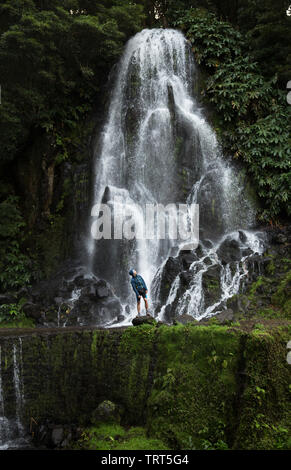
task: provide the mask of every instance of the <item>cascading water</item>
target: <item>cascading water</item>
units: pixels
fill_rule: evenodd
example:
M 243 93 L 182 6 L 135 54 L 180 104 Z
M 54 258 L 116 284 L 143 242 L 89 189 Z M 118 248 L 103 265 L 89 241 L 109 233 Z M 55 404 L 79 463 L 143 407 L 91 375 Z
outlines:
M 12 380 L 15 397 L 15 416 L 5 416 L 5 404 L 4 389 L 2 367 L 1 346 L 0 349 L 0 450 L 13 449 L 26 448 L 30 445 L 21 421 L 21 416 L 24 403 L 24 392 L 23 375 L 22 371 L 23 367 L 22 360 L 22 339 L 18 338 L 18 345 L 15 341 L 12 346 L 12 352 L 11 350 L 13 367 L 11 382 Z
M 197 78 L 197 71 L 190 45 L 181 32 L 169 29 L 146 29 L 134 36 L 128 43 L 117 70 L 117 78 L 112 94 L 107 121 L 102 132 L 95 152 L 94 203 L 107 203 L 114 211 L 114 216 L 118 216 L 118 208 L 114 202 L 115 197 L 124 204 L 138 203 L 142 209 L 148 203 L 157 203 L 165 205 L 172 203 L 198 203 L 200 207 L 200 238 L 213 240 L 209 249 L 202 245 L 202 254 L 190 267 L 191 280 L 186 291 L 181 292 L 179 276 L 174 281 L 165 304 L 160 306 L 159 316 L 163 318 L 165 306 L 175 304 L 177 314 L 187 313 L 198 318 L 215 313 L 226 299 L 238 291 L 241 280 L 246 273 L 243 267 L 244 256 L 235 268 L 227 263 L 222 264 L 218 255 L 220 245 L 227 237 L 238 238 L 238 229 L 250 230 L 254 222 L 254 211 L 252 205 L 244 193 L 244 189 L 238 176 L 222 155 L 214 132 L 206 120 L 195 96 L 194 89 Z M 95 241 L 91 236 L 88 242 L 90 270 L 109 281 L 123 302 L 132 303 L 134 297 L 130 289 L 127 275 L 129 268 L 134 267 L 142 274 L 148 284 L 153 279 L 151 292 L 157 304 L 164 262 L 175 244 L 172 240 L 147 239 L 130 241 L 109 239 Z M 221 298 L 212 305 L 206 305 L 203 290 L 203 274 L 217 264 L 220 270 Z M 255 252 L 263 248 L 253 250 L 253 239 L 258 237 L 246 230 L 242 248 Z M 144 225 L 144 212 L 137 209 L 133 216 L 138 227 Z

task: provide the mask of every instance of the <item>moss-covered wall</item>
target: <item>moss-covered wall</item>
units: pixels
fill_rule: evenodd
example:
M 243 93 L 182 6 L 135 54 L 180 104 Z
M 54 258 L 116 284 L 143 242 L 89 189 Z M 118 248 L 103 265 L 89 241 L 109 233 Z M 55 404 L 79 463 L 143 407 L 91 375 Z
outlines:
M 102 400 L 108 399 L 118 404 L 122 411 L 123 424 L 145 425 L 150 434 L 167 440 L 173 449 L 210 448 L 232 448 L 239 449 L 286 448 L 288 439 L 288 425 L 290 421 L 290 399 L 291 367 L 286 360 L 286 345 L 291 336 L 287 326 L 270 329 L 256 328 L 249 332 L 239 327 L 214 325 L 200 326 L 190 324 L 185 326 L 157 326 L 146 325 L 119 330 L 74 329 L 23 333 L 21 339 L 6 332 L 0 334 L 2 381 L 6 416 L 15 416 L 15 396 L 13 344 L 19 370 L 19 386 L 24 392 L 22 411 L 23 421 L 28 426 L 32 416 L 38 423 L 48 418 L 55 423 L 74 423 L 86 425 L 93 411 Z

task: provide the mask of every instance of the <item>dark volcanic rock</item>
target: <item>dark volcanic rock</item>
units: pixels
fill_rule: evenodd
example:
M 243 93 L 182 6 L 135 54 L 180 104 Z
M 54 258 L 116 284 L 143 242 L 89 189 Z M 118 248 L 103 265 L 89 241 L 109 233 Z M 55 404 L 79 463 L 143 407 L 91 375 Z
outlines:
M 86 278 L 82 275 L 80 275 L 73 279 L 75 280 L 73 281 L 76 287 L 82 287 L 89 286 L 91 284 L 91 280 L 90 278 Z
M 207 271 L 202 275 L 202 286 L 204 293 L 204 304 L 206 308 L 215 303 L 218 302 L 221 296 L 220 275 L 221 265 L 215 265 L 210 267 L 209 267 Z
M 180 278 L 182 286 L 185 286 L 183 287 L 188 288 L 191 282 L 193 276 L 191 272 L 187 271 L 182 271 L 180 274 Z
M 62 442 L 64 438 L 64 429 L 62 426 L 58 426 L 53 429 L 51 434 L 51 438 L 53 445 L 53 446 L 58 447 Z
M 231 310 L 235 313 L 242 313 L 244 314 L 248 312 L 248 309 L 251 302 L 249 298 L 246 296 L 242 294 L 238 295 L 235 295 L 227 300 L 227 307 L 228 311 L 229 309 Z
M 231 263 L 233 261 L 239 261 L 241 258 L 241 252 L 239 244 L 236 240 L 232 239 L 228 236 L 221 244 L 217 251 L 217 254 L 223 264 Z
M 102 280 L 101 280 L 97 282 L 96 287 L 96 296 L 99 298 L 104 298 L 109 296 L 110 295 L 110 291 L 108 287 L 106 282 Z
M 155 324 L 155 320 L 152 316 L 148 315 L 144 316 L 138 316 L 133 319 L 132 322 L 133 325 L 136 326 L 144 324 Z
M 244 244 L 247 240 L 247 237 L 243 231 L 239 230 L 239 232 L 238 230 L 239 238 Z
M 215 319 L 216 318 L 222 324 L 231 322 L 235 320 L 235 316 L 233 310 L 229 308 L 216 315 Z
M 83 287 L 81 291 L 81 295 L 84 297 L 86 297 L 91 300 L 96 300 L 96 290 L 97 290 L 93 282 L 85 287 Z
M 179 258 L 169 257 L 164 266 L 163 269 L 161 276 L 160 289 L 160 298 L 158 299 L 161 304 L 164 304 L 166 301 L 172 284 L 174 280 L 181 270 L 182 266 L 181 262 Z
M 40 282 L 28 290 L 28 301 L 25 305 L 24 310 L 27 315 L 37 320 L 38 324 L 46 326 L 100 325 L 113 321 L 122 314 L 122 307 L 119 299 L 115 296 L 110 287 L 104 280 L 98 279 L 94 276 L 86 276 L 86 274 L 78 274 L 71 280 L 65 279 L 63 272 L 55 279 Z
M 181 258 L 182 265 L 185 270 L 188 270 L 193 262 L 197 260 L 198 260 L 198 256 L 194 253 L 196 252 L 188 251 L 190 252 L 184 251 L 183 251 L 179 254 L 180 260 Z
M 202 239 L 202 243 L 205 248 L 209 249 L 213 247 L 213 242 L 212 244 L 211 240 L 207 239 L 203 240 Z
M 179 315 L 173 320 L 173 324 L 176 325 L 178 323 L 180 323 L 184 325 L 190 323 L 194 323 L 198 321 L 193 317 L 191 315 L 183 314 L 184 315 Z

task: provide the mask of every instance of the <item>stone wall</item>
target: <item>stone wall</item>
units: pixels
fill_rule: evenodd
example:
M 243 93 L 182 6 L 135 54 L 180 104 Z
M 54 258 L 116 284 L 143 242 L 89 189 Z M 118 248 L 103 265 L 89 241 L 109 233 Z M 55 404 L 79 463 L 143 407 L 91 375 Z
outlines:
M 286 360 L 286 345 L 291 336 L 290 326 L 283 325 L 259 327 L 251 330 L 239 326 L 199 325 L 156 326 L 146 325 L 124 329 L 106 330 L 71 328 L 50 330 L 0 331 L 2 393 L 5 415 L 9 419 L 18 415 L 28 430 L 32 419 L 39 424 L 48 419 L 55 423 L 66 424 L 88 425 L 93 412 L 103 400 L 108 399 L 120 406 L 123 424 L 142 425 L 153 435 L 167 440 L 172 448 L 204 448 L 207 443 L 215 447 L 221 443 L 229 448 L 242 449 L 254 449 L 286 447 L 290 417 L 290 391 L 291 367 Z

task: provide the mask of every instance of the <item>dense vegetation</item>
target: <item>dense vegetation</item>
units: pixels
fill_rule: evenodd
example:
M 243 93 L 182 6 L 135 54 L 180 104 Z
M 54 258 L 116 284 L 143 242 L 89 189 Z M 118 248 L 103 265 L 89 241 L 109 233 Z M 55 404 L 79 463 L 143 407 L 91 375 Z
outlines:
M 225 149 L 235 158 L 242 158 L 246 163 L 257 193 L 262 199 L 264 203 L 264 208 L 259 219 L 266 220 L 284 213 L 290 215 L 291 152 L 290 139 L 291 108 L 286 104 L 286 94 L 276 86 L 277 76 L 268 79 L 264 78 L 258 65 L 254 60 L 248 49 L 248 44 L 243 38 L 242 34 L 228 23 L 218 20 L 214 14 L 193 9 L 186 12 L 175 22 L 175 26 L 182 28 L 191 42 L 198 63 L 203 65 L 207 70 L 207 75 L 205 87 L 202 93 L 206 95 L 206 100 L 214 106 L 217 112 L 216 129 L 220 135 Z
M 51 0 L 2 0 L 0 7 L 0 67 L 2 99 L 0 109 L 0 217 L 0 291 L 15 289 L 51 274 L 56 265 L 70 253 L 70 240 L 66 234 L 67 221 L 72 218 L 68 202 L 73 192 L 75 166 L 66 177 L 66 164 L 75 164 L 89 157 L 81 146 L 92 130 L 92 113 L 102 114 L 105 106 L 104 90 L 110 70 L 117 61 L 128 38 L 144 27 L 167 26 L 182 29 L 190 41 L 203 76 L 201 98 L 213 109 L 213 122 L 227 154 L 244 164 L 262 204 L 259 216 L 262 221 L 280 221 L 290 214 L 290 107 L 286 102 L 286 82 L 290 77 L 291 16 L 284 14 L 289 5 L 286 1 L 230 0 L 139 0 L 135 1 L 115 0 Z

